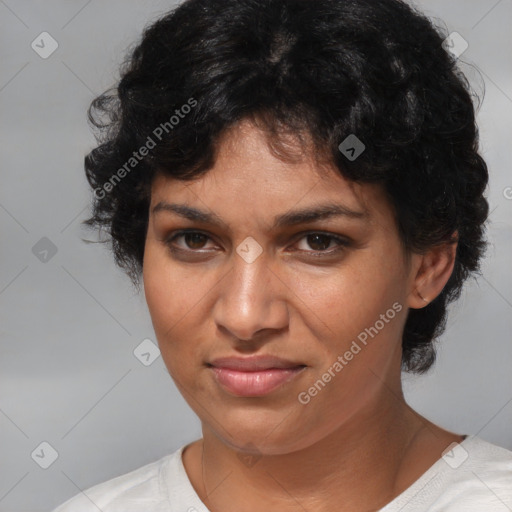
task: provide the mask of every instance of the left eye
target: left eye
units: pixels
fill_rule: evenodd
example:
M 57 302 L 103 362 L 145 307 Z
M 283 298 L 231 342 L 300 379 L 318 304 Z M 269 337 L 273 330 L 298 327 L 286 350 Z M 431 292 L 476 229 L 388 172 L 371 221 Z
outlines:
M 305 234 L 294 243 L 299 246 L 301 241 L 314 250 L 299 248 L 298 250 L 302 252 L 330 254 L 340 249 L 349 245 L 349 240 L 335 235 L 318 232 L 314 232 Z M 183 231 L 175 233 L 164 242 L 172 249 L 191 252 L 201 252 L 201 249 L 205 249 L 205 245 L 212 238 L 206 234 L 199 231 Z M 183 239 L 185 246 L 174 243 L 179 239 Z M 335 244 L 335 248 L 330 247 L 333 241 Z
M 314 252 L 327 252 L 326 249 L 329 249 L 333 240 L 338 247 L 347 245 L 347 241 L 333 235 L 329 235 L 324 233 L 311 233 L 302 237 L 299 241 L 305 240 L 308 246 L 314 249 L 313 253 Z

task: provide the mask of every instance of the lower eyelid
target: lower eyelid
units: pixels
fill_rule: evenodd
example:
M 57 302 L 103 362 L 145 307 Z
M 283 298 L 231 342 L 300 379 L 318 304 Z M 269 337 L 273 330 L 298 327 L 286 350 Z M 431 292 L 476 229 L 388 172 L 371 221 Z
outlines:
M 335 251 L 340 248 L 347 247 L 349 244 L 347 240 L 340 238 L 336 236 L 322 233 L 317 233 L 324 236 L 330 240 L 329 246 L 334 242 L 334 246 L 321 251 L 305 250 L 299 249 L 300 251 L 314 253 L 323 253 L 327 254 Z M 305 239 L 309 236 L 313 234 L 318 234 L 316 233 L 309 233 L 303 236 L 296 241 L 294 245 L 298 244 L 300 242 Z
M 186 235 L 195 234 L 200 234 L 204 236 L 208 241 L 213 241 L 211 237 L 208 235 L 199 231 L 189 231 L 187 232 L 175 233 L 165 239 L 164 243 L 170 247 L 175 248 L 174 242 L 178 239 L 185 237 Z M 194 252 L 199 253 L 205 250 L 205 248 L 197 249 L 192 249 L 178 246 L 177 248 L 183 251 Z
M 332 254 L 340 250 L 349 246 L 350 244 L 349 240 L 332 234 L 321 232 L 309 232 L 304 234 L 303 234 L 293 242 L 292 246 L 296 245 L 301 241 L 311 235 L 317 234 L 322 235 L 330 239 L 331 243 L 335 242 L 335 247 L 321 251 L 307 250 L 298 249 L 299 252 L 322 255 L 323 254 L 327 255 Z M 209 248 L 192 249 L 175 245 L 174 242 L 188 234 L 200 234 L 207 238 L 207 242 L 213 242 L 212 237 L 207 234 L 200 231 L 187 231 L 185 232 L 180 232 L 172 234 L 164 239 L 164 243 L 171 248 L 185 252 L 195 253 L 199 254 L 202 252 L 209 252 Z

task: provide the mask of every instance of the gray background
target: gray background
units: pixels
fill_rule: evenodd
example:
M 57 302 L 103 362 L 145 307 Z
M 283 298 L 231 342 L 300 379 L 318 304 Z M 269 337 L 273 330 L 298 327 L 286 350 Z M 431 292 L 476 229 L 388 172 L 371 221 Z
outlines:
M 126 47 L 137 39 L 143 27 L 173 6 L 173 1 L 69 0 L 26 1 L 0 0 L 0 106 L 1 114 L 0 263 L 0 323 L 1 345 L 0 370 L 0 512 L 47 511 L 83 489 L 154 460 L 201 436 L 199 424 L 167 374 L 161 358 L 145 367 L 132 352 L 144 338 L 155 339 L 143 295 L 137 295 L 102 244 L 85 244 L 80 237 L 95 239 L 79 225 L 86 215 L 90 197 L 83 171 L 83 157 L 95 144 L 86 122 L 85 111 L 92 98 L 114 83 Z M 512 0 L 425 0 L 417 4 L 430 15 L 443 19 L 449 32 L 456 30 L 470 43 L 460 61 L 477 91 L 487 90 L 479 116 L 483 152 L 491 171 L 489 197 L 492 212 L 489 233 L 491 244 L 480 281 L 470 283 L 460 301 L 452 309 L 449 328 L 442 338 L 437 366 L 427 377 L 404 377 L 408 401 L 428 418 L 452 431 L 473 434 L 512 450 L 512 351 L 511 334 L 512 301 L 510 263 L 512 235 L 511 172 L 512 71 L 510 67 Z M 49 32 L 60 46 L 48 59 L 42 59 L 30 45 L 43 30 Z M 58 452 L 58 459 L 46 470 L 35 463 L 30 454 L 45 440 Z M 31 249 L 46 236 L 58 250 L 45 264 Z

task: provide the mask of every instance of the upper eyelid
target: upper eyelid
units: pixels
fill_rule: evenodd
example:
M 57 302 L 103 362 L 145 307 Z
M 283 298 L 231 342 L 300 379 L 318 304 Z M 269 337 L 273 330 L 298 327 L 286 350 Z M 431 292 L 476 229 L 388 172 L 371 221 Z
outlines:
M 325 231 L 319 230 L 306 230 L 295 234 L 293 237 L 295 243 L 301 240 L 308 235 L 319 234 L 333 239 L 340 245 L 347 245 L 351 240 L 346 236 Z M 164 238 L 165 243 L 169 244 L 176 239 L 186 235 L 187 234 L 200 234 L 206 236 L 211 241 L 215 242 L 213 238 L 209 233 L 196 229 L 185 229 L 183 230 L 178 230 L 172 233 L 168 236 Z M 193 252 L 199 252 L 203 249 L 184 249 L 182 250 Z M 302 251 L 305 252 L 316 252 L 312 250 L 310 251 Z M 315 251 L 318 252 L 328 252 L 326 251 Z

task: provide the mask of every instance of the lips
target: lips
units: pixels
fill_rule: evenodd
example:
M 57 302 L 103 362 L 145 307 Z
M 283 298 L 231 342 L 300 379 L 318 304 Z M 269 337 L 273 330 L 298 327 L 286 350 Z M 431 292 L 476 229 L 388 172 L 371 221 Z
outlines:
M 243 358 L 237 357 L 230 357 L 218 358 L 211 361 L 210 365 L 219 368 L 223 368 L 240 371 L 257 371 L 273 369 L 280 369 L 295 368 L 301 366 L 306 366 L 298 362 L 294 362 L 274 356 L 252 356 Z
M 207 365 L 212 369 L 215 379 L 223 389 L 236 396 L 254 397 L 266 395 L 276 390 L 287 382 L 291 380 L 303 371 L 306 365 L 272 356 L 251 356 L 253 357 L 239 358 L 229 357 L 216 359 Z

